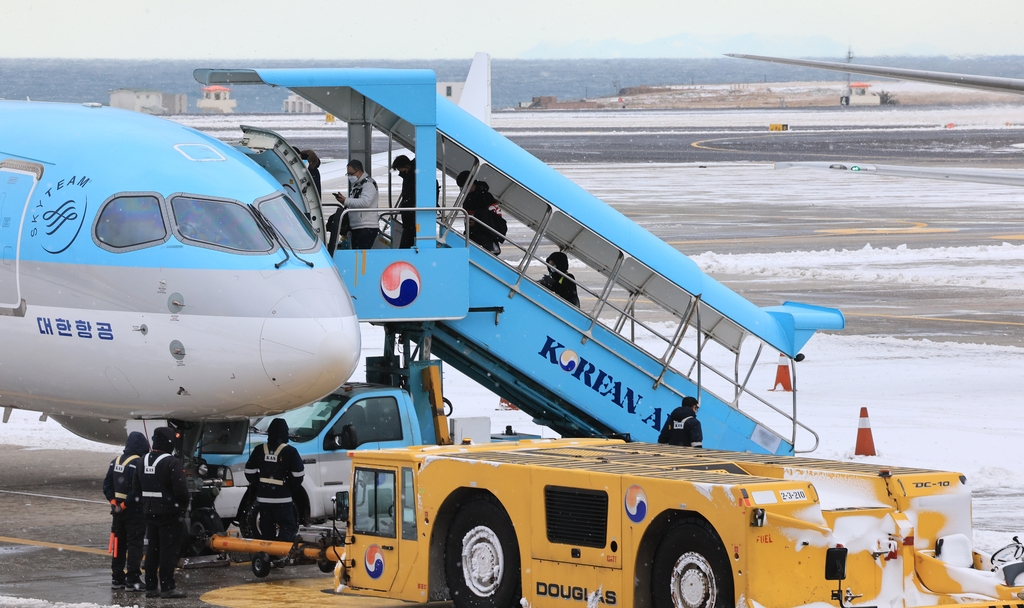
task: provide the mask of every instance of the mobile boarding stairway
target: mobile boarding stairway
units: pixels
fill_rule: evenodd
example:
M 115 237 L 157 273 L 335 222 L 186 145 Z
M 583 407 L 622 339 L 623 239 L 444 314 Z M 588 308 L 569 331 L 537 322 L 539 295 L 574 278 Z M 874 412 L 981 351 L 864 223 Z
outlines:
M 368 251 L 337 250 L 333 257 L 350 290 L 360 319 L 386 325 L 385 357 L 368 361 L 368 380 L 394 379 L 402 373 L 403 361 L 435 355 L 513 403 L 536 420 L 566 436 L 625 435 L 636 441 L 653 441 L 682 396 L 699 396 L 705 448 L 793 455 L 800 427 L 802 452 L 817 448 L 817 435 L 797 420 L 796 393 L 768 393 L 765 386 L 749 386 L 757 361 L 781 354 L 792 361 L 816 330 L 841 330 L 846 322 L 838 310 L 790 302 L 766 308 L 756 306 L 700 271 L 694 262 L 436 93 L 435 74 L 428 70 L 300 69 L 296 70 L 196 70 L 196 79 L 205 84 L 268 84 L 288 88 L 347 123 L 350 155 L 373 167 L 371 139 L 375 130 L 388 136 L 388 165 L 397 147 L 414 151 L 417 164 L 417 243 L 414 249 L 375 248 Z M 464 170 L 488 184 L 511 228 L 497 257 L 465 239 L 467 217 L 460 207 L 464 196 L 453 179 Z M 538 284 L 548 268 L 543 261 L 555 249 L 567 252 L 582 304 L 578 309 Z M 382 201 L 390 200 L 391 176 L 377 175 Z M 310 209 L 312 218 L 330 215 L 328 210 Z M 384 220 L 395 214 L 383 209 Z

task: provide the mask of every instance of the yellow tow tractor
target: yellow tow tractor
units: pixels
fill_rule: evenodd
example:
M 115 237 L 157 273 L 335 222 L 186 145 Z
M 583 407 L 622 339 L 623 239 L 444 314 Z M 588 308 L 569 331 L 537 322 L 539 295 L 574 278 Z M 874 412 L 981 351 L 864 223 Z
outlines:
M 578 439 L 351 452 L 353 471 L 351 492 L 338 493 L 339 515 L 348 522 L 344 551 L 334 573 L 338 593 L 416 601 L 453 600 L 456 608 L 611 606 L 668 608 L 840 606 L 906 607 L 951 604 L 1024 608 L 1024 566 L 1019 557 L 996 560 L 971 548 L 971 494 L 963 474 L 802 458 L 757 455 L 595 439 Z

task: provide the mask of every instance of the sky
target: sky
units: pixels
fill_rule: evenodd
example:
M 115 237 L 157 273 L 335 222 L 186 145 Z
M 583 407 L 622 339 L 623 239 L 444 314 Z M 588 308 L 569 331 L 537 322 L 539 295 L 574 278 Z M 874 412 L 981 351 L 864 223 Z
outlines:
M 723 0 L 695 2 L 691 0 L 518 0 L 514 2 L 487 0 L 393 0 L 374 9 L 358 10 L 354 4 L 325 0 L 283 3 L 278 0 L 101 0 L 89 4 L 74 0 L 35 0 L 31 2 L 4 1 L 5 28 L 0 38 L 0 58 L 228 59 L 467 59 L 480 50 L 495 58 L 658 57 L 711 57 L 730 52 L 809 56 L 842 55 L 849 45 L 861 57 L 891 54 L 932 55 L 1024 55 L 1024 3 L 1014 0 L 861 0 L 841 3 L 816 0 Z

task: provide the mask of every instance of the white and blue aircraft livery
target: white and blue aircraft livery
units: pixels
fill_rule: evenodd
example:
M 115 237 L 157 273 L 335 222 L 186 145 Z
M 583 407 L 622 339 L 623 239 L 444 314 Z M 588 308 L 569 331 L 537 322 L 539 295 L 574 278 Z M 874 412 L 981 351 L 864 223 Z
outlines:
M 141 418 L 193 420 L 257 416 L 301 406 L 329 393 L 349 378 L 360 356 L 360 331 L 349 294 L 316 231 L 323 225 L 317 199 L 299 197 L 295 186 L 273 178 L 252 156 L 198 132 L 156 117 L 98 106 L 3 101 L 0 110 L 0 406 L 43 412 L 83 437 L 114 442 L 124 440 L 124 420 Z

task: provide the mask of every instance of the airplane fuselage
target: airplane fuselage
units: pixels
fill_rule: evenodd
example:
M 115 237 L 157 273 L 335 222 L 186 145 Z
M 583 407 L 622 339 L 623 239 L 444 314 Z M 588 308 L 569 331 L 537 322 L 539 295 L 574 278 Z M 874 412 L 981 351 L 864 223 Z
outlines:
M 94 419 L 160 418 L 199 419 L 253 416 L 295 408 L 327 394 L 348 379 L 359 359 L 359 328 L 348 292 L 324 247 L 277 181 L 244 154 L 206 135 L 162 119 L 109 108 L 44 103 L 0 102 L 0 404 L 61 416 Z

